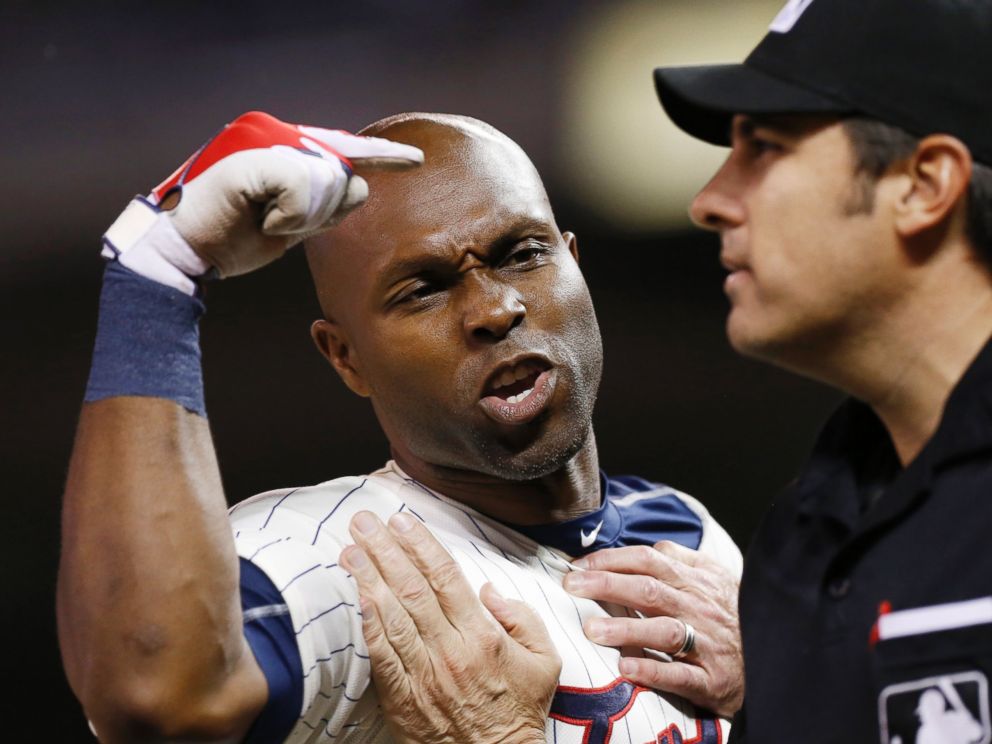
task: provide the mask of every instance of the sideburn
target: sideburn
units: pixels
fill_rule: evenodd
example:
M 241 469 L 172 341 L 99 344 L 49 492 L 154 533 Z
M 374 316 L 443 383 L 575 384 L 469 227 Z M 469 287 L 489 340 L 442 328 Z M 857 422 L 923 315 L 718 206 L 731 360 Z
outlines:
M 859 170 L 855 173 L 850 190 L 841 206 L 842 214 L 847 217 L 863 215 L 870 215 L 874 212 L 876 190 L 878 179 L 873 175 L 863 170 Z

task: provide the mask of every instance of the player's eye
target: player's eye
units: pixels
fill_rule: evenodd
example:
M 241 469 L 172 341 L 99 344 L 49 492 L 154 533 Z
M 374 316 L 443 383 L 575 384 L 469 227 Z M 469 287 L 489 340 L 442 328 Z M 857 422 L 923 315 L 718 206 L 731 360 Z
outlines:
M 425 281 L 421 281 L 413 284 L 401 293 L 397 300 L 401 302 L 424 300 L 441 291 L 441 286 Z
M 544 257 L 548 254 L 549 250 L 547 246 L 534 240 L 527 240 L 516 245 L 505 257 L 502 262 L 502 265 L 510 267 L 526 267 L 539 265 Z

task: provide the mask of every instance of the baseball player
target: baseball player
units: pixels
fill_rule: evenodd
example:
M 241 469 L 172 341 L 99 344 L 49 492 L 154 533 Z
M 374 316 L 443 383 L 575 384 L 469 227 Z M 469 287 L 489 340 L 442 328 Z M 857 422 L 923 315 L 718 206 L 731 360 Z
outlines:
M 432 567 L 456 566 L 464 575 L 462 597 L 476 623 L 465 639 L 529 685 L 516 697 L 481 683 L 447 690 L 442 699 L 486 711 L 490 723 L 459 734 L 462 741 L 724 742 L 728 723 L 681 698 L 652 691 L 623 678 L 620 649 L 588 641 L 582 623 L 632 611 L 570 596 L 561 586 L 572 558 L 604 547 L 652 545 L 661 539 L 721 569 L 731 582 L 741 566 L 739 551 L 697 501 L 670 488 L 636 478 L 608 478 L 599 469 L 590 417 L 601 371 L 601 346 L 593 308 L 578 266 L 575 236 L 558 230 L 539 177 L 520 147 L 486 124 L 465 117 L 413 114 L 383 120 L 359 137 L 251 113 L 228 125 L 146 198 L 134 200 L 104 236 L 105 274 L 95 352 L 66 492 L 58 600 L 60 642 L 70 682 L 100 740 L 380 741 L 417 739 L 417 731 L 389 731 L 373 686 L 357 584 L 370 565 L 353 541 L 369 546 L 388 533 L 408 541 L 428 529 L 443 546 Z M 257 270 L 303 238 L 324 316 L 311 329 L 316 345 L 351 391 L 369 398 L 390 443 L 393 459 L 374 473 L 259 495 L 226 511 L 205 414 L 196 323 L 204 308 L 203 281 Z M 693 629 L 672 619 L 673 641 L 658 650 L 681 660 L 695 651 Z M 399 556 L 380 570 L 400 575 L 406 567 Z

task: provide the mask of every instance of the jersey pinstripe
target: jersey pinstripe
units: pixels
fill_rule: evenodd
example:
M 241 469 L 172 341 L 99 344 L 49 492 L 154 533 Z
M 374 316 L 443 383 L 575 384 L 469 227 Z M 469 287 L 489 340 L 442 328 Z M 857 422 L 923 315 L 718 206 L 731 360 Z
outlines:
M 560 686 L 547 727 L 547 741 L 563 744 L 596 744 L 607 741 L 629 744 L 693 742 L 712 744 L 725 741 L 728 723 L 697 715 L 692 705 L 678 698 L 640 689 L 621 679 L 617 668 L 619 651 L 589 642 L 580 628 L 587 618 L 609 614 L 607 609 L 594 602 L 568 595 L 560 584 L 569 569 L 568 557 L 410 479 L 392 462 L 368 476 L 341 478 L 311 487 L 268 492 L 244 501 L 230 511 L 238 554 L 263 570 L 282 594 L 296 636 L 304 674 L 303 710 L 287 741 L 295 743 L 337 741 L 351 744 L 391 741 L 370 682 L 369 661 L 363 638 L 356 585 L 336 560 L 341 549 L 352 542 L 347 527 L 355 512 L 369 509 L 385 521 L 393 512 L 406 511 L 423 521 L 455 557 L 475 591 L 490 580 L 505 596 L 525 600 L 540 614 L 563 659 Z M 739 574 L 742 557 L 730 538 L 697 501 L 679 493 L 679 498 L 703 521 L 701 549 Z M 653 496 L 647 491 L 625 497 L 631 503 Z

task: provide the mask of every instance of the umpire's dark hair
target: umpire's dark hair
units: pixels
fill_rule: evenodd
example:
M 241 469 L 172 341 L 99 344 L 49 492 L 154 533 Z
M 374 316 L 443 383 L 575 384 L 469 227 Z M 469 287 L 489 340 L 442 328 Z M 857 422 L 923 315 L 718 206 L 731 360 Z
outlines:
M 921 139 L 900 128 L 874 119 L 863 117 L 848 117 L 843 122 L 854 152 L 856 171 L 865 177 L 864 189 L 853 211 L 869 211 L 873 208 L 874 184 L 892 165 L 910 156 Z M 992 266 L 992 167 L 974 161 L 972 174 L 967 193 L 967 236 L 988 266 Z

